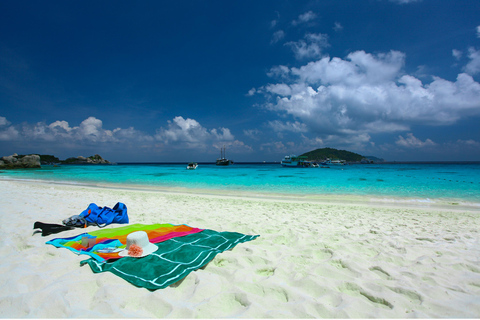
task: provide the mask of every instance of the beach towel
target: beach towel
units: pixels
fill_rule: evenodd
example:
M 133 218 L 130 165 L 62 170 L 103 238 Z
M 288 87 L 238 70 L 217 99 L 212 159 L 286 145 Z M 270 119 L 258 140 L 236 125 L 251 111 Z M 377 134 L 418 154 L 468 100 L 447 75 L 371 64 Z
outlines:
M 100 262 L 111 259 L 117 259 L 121 258 L 117 253 L 126 247 L 126 239 L 129 234 L 136 231 L 145 231 L 147 234 L 151 243 L 158 243 L 172 238 L 184 236 L 193 233 L 201 232 L 203 230 L 185 225 L 159 224 L 148 225 L 140 224 L 134 224 L 116 228 L 102 229 L 67 238 L 56 238 L 46 242 L 59 248 L 66 248 L 77 254 L 85 254 Z M 90 238 L 96 238 L 94 246 L 84 246 L 81 239 L 85 237 Z
M 186 277 L 189 273 L 206 265 L 219 253 L 234 248 L 237 244 L 253 240 L 260 235 L 247 235 L 235 232 L 219 232 L 212 230 L 195 228 L 184 225 L 160 224 L 151 225 L 135 224 L 129 226 L 107 229 L 103 229 L 68 238 L 62 238 L 52 239 L 46 243 L 59 247 L 64 247 L 76 253 L 88 255 L 92 258 L 79 262 L 83 265 L 88 264 L 94 273 L 111 272 L 138 287 L 142 287 L 152 290 L 162 289 Z M 126 247 L 126 236 L 133 232 L 143 230 L 148 234 L 150 241 L 158 247 L 156 251 L 144 257 L 139 258 L 129 257 L 120 257 L 117 252 L 103 252 L 111 249 L 120 250 Z M 96 244 L 90 248 L 82 247 L 82 237 L 96 237 Z
M 186 277 L 189 273 L 198 269 L 209 263 L 217 254 L 230 249 L 241 243 L 253 240 L 260 235 L 249 235 L 233 232 L 219 232 L 212 230 L 206 229 L 200 232 L 191 234 L 181 237 L 177 237 L 161 242 L 154 244 L 159 247 L 155 252 L 147 256 L 140 258 L 126 257 L 121 259 L 102 262 L 92 259 L 82 261 L 81 265 L 88 264 L 94 273 L 107 272 L 111 272 L 138 287 L 142 287 L 152 291 L 164 288 Z

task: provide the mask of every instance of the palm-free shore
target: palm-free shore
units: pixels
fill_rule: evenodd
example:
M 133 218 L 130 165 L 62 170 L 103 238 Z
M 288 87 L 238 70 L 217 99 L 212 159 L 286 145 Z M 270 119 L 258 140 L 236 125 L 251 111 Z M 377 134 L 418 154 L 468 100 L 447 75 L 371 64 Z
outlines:
M 195 192 L 176 192 L 66 185 L 28 181 L 0 180 L 1 264 L 0 316 L 4 318 L 111 318 L 342 318 L 476 318 L 480 316 L 480 208 L 474 206 L 434 205 L 423 203 L 382 203 L 344 198 L 322 201 L 299 197 L 264 197 L 252 194 L 215 194 L 206 190 Z M 164 223 L 181 224 L 220 231 L 231 231 L 260 236 L 255 240 L 237 245 L 233 250 L 220 253 L 205 267 L 192 272 L 184 279 L 164 289 L 154 291 L 138 288 L 109 272 L 94 274 L 88 265 L 79 266 L 84 257 L 75 255 L 68 250 L 44 244 L 52 238 L 73 236 L 99 228 L 76 229 L 44 237 L 32 231 L 33 222 L 59 223 L 66 218 L 80 213 L 91 203 L 112 207 L 118 201 L 127 204 L 130 223 Z

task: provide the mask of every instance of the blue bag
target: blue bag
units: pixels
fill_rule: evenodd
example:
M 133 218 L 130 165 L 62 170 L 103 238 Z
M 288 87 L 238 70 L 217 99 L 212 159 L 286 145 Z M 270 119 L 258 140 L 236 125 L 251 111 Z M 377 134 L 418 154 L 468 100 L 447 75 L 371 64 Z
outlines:
M 99 227 L 102 228 L 112 223 L 128 224 L 129 222 L 126 205 L 122 203 L 118 202 L 112 209 L 108 207 L 98 207 L 95 203 L 91 203 L 79 216 L 84 217 L 88 224 L 95 224 Z

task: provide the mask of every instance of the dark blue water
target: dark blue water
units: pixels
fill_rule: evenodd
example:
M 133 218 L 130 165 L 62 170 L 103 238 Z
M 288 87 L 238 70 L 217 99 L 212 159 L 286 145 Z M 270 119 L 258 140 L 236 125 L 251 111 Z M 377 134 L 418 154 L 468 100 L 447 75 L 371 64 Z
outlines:
M 196 170 L 186 170 L 186 164 L 129 164 L 107 165 L 80 165 L 44 166 L 40 169 L 18 170 L 5 170 L 0 173 L 0 178 L 44 180 L 68 183 L 95 184 L 110 184 L 133 187 L 138 186 L 153 188 L 164 188 L 173 187 L 271 193 L 326 195 L 355 195 L 381 197 L 403 197 L 421 199 L 452 199 L 480 203 L 480 164 L 425 164 L 383 164 L 353 165 L 325 168 L 286 168 L 278 164 L 236 164 L 232 166 L 222 167 L 211 164 L 200 164 Z

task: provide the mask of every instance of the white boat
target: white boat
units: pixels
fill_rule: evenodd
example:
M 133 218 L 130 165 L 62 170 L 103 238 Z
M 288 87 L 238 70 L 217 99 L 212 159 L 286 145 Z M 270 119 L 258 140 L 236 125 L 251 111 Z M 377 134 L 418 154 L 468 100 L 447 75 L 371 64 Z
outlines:
M 322 162 L 321 164 L 325 166 L 326 165 L 335 165 L 333 166 L 340 165 L 346 165 L 346 161 L 344 160 L 335 159 L 333 160 L 327 158 L 326 161 Z
M 195 162 L 192 162 L 188 163 L 188 164 L 186 168 L 189 170 L 193 170 L 197 168 L 198 166 L 199 165 Z
M 281 165 L 285 167 L 309 167 L 311 166 L 311 162 L 307 161 L 307 156 L 303 156 L 289 155 L 290 156 L 285 156 L 283 160 L 281 161 Z

